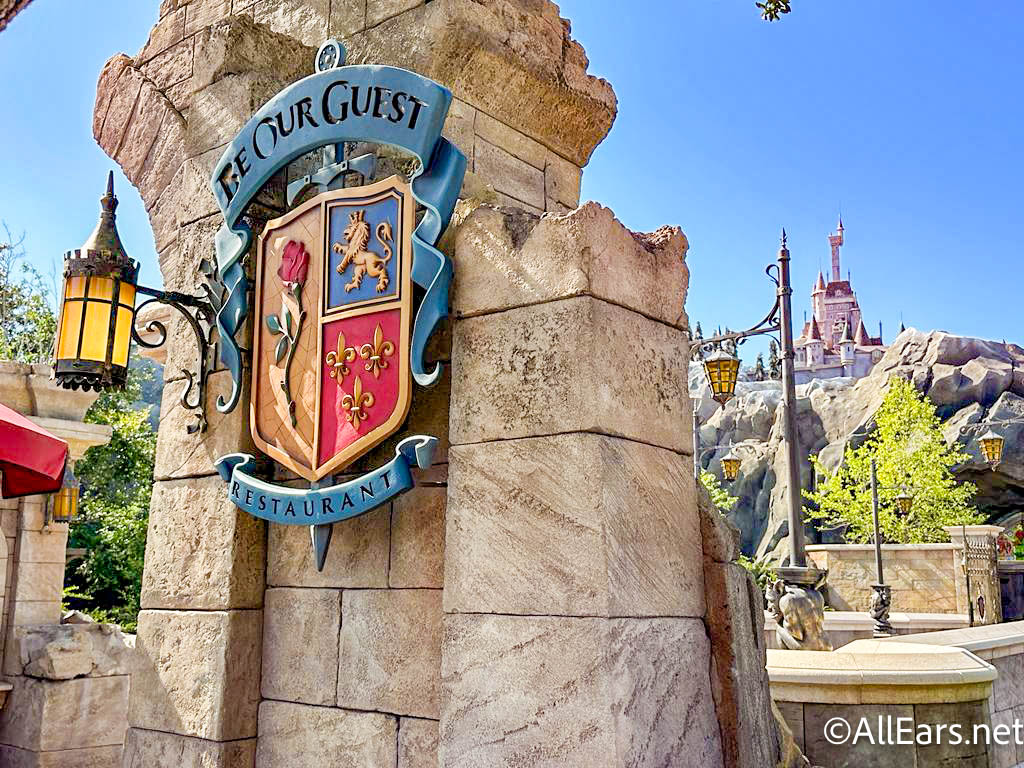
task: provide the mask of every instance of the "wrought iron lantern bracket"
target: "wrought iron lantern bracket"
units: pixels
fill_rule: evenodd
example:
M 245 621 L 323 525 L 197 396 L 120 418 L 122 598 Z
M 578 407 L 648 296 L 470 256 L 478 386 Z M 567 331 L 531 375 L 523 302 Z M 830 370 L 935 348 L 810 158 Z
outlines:
M 772 335 L 781 345 L 781 340 L 773 335 L 781 332 L 781 296 L 782 288 L 779 277 L 779 266 L 774 263 L 766 267 L 765 272 L 776 286 L 776 301 L 767 315 L 759 322 L 747 330 L 720 334 L 708 338 L 692 339 L 691 351 L 691 357 L 700 359 L 716 350 L 721 349 L 732 355 L 736 355 L 738 346 L 744 343 L 748 338 L 759 335 Z
M 180 398 L 181 407 L 194 412 L 196 421 L 187 427 L 187 433 L 192 434 L 205 432 L 207 428 L 206 401 L 208 378 L 215 368 L 217 347 L 212 335 L 223 295 L 216 289 L 216 267 L 208 260 L 204 259 L 199 266 L 204 278 L 202 286 L 206 296 L 197 296 L 174 291 L 162 291 L 137 285 L 137 292 L 151 297 L 136 306 L 136 312 L 151 303 L 163 304 L 175 309 L 185 318 L 195 337 L 198 358 L 195 372 L 183 367 L 182 372 L 186 378 L 186 384 Z M 139 334 L 137 325 L 132 328 L 133 341 L 146 348 L 153 349 L 161 346 L 167 341 L 167 327 L 158 320 L 150 320 L 145 327 L 146 331 L 157 334 L 157 341 L 147 341 Z

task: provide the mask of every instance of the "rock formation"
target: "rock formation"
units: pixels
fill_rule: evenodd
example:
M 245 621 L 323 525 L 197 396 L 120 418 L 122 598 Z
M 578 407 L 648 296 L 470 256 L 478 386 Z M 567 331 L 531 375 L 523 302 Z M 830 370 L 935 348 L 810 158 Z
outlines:
M 972 458 L 956 470 L 957 476 L 978 485 L 977 507 L 994 522 L 1004 522 L 1024 500 L 1024 449 L 1019 440 L 1024 430 L 1024 349 L 1016 345 L 953 335 L 940 331 L 925 332 L 909 329 L 899 335 L 868 377 L 858 380 L 847 378 L 813 381 L 798 387 L 797 420 L 802 454 L 819 456 L 830 470 L 837 467 L 853 434 L 872 430 L 874 416 L 894 375 L 907 378 L 937 406 L 948 443 L 959 442 Z M 720 462 L 731 446 L 743 461 L 740 474 L 729 491 L 740 498 L 729 517 L 741 529 L 743 552 L 759 555 L 785 551 L 778 546 L 787 533 L 784 490 L 775 482 L 784 472 L 784 453 L 778 450 L 783 437 L 779 412 L 781 389 L 780 382 L 738 382 L 737 396 L 722 409 L 712 400 L 700 365 L 692 362 L 689 374 L 690 395 L 698 404 L 701 426 L 702 466 L 720 475 Z M 1021 423 L 997 427 L 1006 440 L 1003 462 L 993 472 L 983 461 L 977 441 L 989 421 L 1022 418 Z M 808 459 L 801 464 L 801 482 L 804 488 L 812 487 L 813 477 Z

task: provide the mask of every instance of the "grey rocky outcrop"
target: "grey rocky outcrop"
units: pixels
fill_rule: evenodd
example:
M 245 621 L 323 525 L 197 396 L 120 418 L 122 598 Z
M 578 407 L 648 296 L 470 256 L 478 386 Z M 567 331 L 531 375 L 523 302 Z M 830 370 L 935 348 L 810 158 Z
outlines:
M 866 378 L 816 380 L 797 387 L 797 422 L 802 455 L 817 455 L 830 471 L 840 464 L 847 444 L 873 429 L 873 418 L 893 377 L 906 377 L 936 405 L 948 443 L 959 442 L 971 458 L 956 470 L 958 478 L 977 484 L 976 506 L 994 522 L 1005 522 L 1024 501 L 1024 365 L 1024 349 L 1013 344 L 952 335 L 942 331 L 923 332 L 910 328 L 900 334 Z M 700 363 L 690 363 L 689 391 L 697 406 L 701 427 L 701 466 L 721 476 L 721 460 L 731 448 L 742 460 L 740 475 L 729 490 L 740 499 L 728 517 L 741 529 L 743 552 L 762 555 L 783 552 L 781 544 L 787 534 L 785 490 L 777 480 L 785 471 L 780 413 L 781 383 L 738 381 L 736 397 L 720 409 L 711 398 Z M 1020 423 L 996 427 L 1006 440 L 1002 463 L 993 471 L 984 462 L 976 439 L 988 429 L 989 421 L 1022 419 Z M 802 487 L 813 487 L 811 464 L 806 458 L 801 464 Z

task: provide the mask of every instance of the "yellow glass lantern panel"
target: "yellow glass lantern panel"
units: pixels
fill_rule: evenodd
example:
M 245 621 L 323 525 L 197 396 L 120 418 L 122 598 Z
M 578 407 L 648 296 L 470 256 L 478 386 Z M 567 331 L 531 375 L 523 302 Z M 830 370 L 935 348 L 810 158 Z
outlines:
M 994 468 L 1000 463 L 1005 441 L 1003 437 L 991 430 L 985 434 L 979 440 L 981 451 L 986 462 Z
M 704 362 L 705 373 L 714 399 L 723 405 L 734 396 L 736 383 L 740 365 L 739 359 L 720 351 L 708 357 Z
M 741 460 L 737 457 L 730 453 L 722 459 L 723 474 L 726 480 L 731 482 L 737 478 L 741 464 Z
M 107 358 L 107 344 L 110 327 L 111 309 L 113 305 L 109 302 L 89 300 L 85 301 L 85 324 L 82 331 L 81 350 L 78 359 L 93 361 L 105 362 Z
M 81 326 L 84 301 L 65 301 L 62 307 L 56 355 L 58 359 L 72 359 L 77 356 L 78 344 Z

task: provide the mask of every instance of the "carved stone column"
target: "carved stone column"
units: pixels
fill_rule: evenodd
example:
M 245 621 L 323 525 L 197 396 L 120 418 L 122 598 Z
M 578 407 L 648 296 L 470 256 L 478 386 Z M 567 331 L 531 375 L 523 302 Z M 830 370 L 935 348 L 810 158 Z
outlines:
M 686 390 L 685 237 L 677 228 L 640 236 L 625 229 L 608 210 L 590 202 L 566 217 L 542 219 L 525 213 L 482 207 L 472 213 L 457 234 L 453 362 L 451 436 L 445 575 L 440 764 L 445 767 L 525 763 L 538 753 L 562 766 L 722 765 L 722 750 L 710 680 L 711 648 L 702 619 L 706 610 L 700 525 L 691 468 L 690 405 Z

